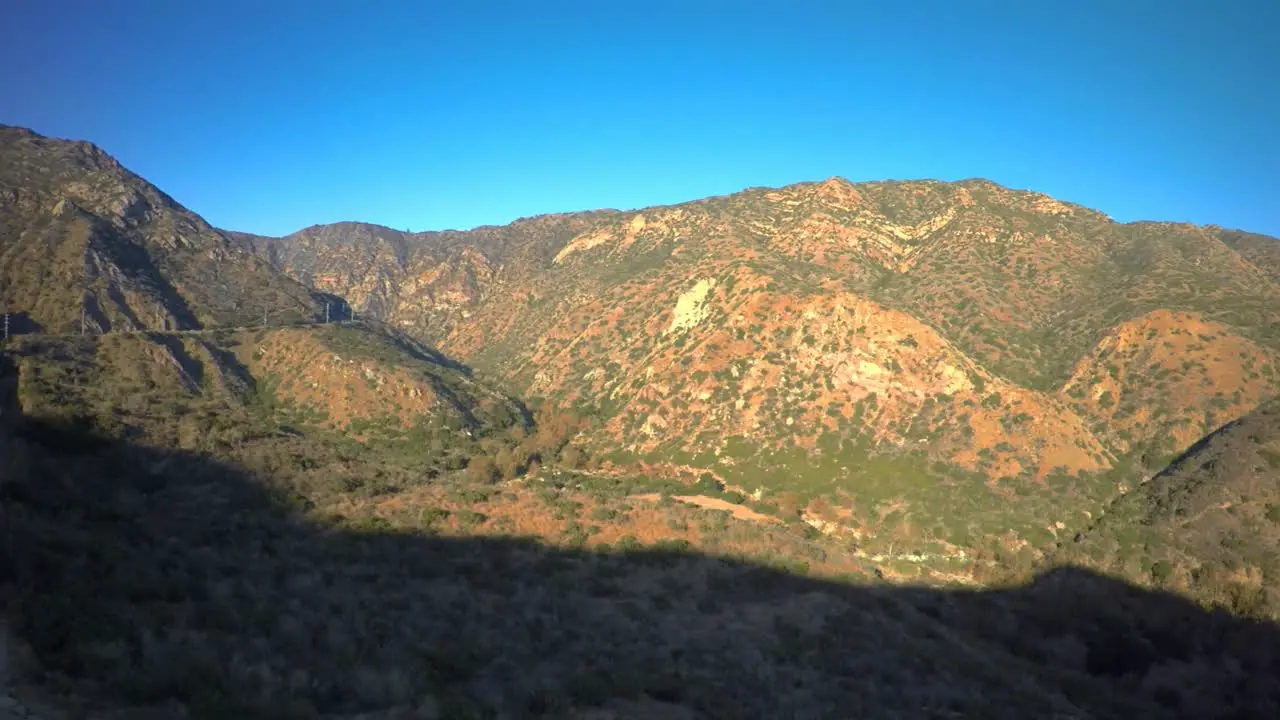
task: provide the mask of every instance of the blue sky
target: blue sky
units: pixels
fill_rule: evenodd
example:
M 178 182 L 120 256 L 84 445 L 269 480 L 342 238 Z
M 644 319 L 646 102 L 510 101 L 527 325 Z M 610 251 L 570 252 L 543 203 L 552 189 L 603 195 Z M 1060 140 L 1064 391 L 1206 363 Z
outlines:
M 1280 235 L 1280 3 L 1270 0 L 931 0 L 863 2 L 538 1 L 506 2 L 195 0 L 7 0 L 0 9 L 0 121 L 55 136 L 91 140 L 217 226 L 280 235 L 314 223 L 359 220 L 418 230 L 474 227 L 537 214 L 604 207 L 634 208 L 838 175 L 854 180 L 982 177 L 1097 208 L 1122 221 L 1152 219 L 1213 223 Z

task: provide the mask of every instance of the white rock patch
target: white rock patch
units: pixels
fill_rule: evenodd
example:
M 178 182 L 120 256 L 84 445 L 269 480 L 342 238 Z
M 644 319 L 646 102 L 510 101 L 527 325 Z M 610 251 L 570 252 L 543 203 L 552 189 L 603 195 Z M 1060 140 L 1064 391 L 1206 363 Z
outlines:
M 714 279 L 707 278 L 701 280 L 692 288 L 681 295 L 678 299 L 673 313 L 673 317 L 667 333 L 677 332 L 688 329 L 697 325 L 705 319 L 708 313 L 706 302 L 707 296 L 717 283 Z

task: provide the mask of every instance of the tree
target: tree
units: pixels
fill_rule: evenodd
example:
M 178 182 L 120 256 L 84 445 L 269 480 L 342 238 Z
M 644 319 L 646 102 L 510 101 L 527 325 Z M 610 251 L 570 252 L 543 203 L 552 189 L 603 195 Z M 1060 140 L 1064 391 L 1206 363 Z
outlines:
M 522 425 L 517 425 L 512 428 L 510 434 L 512 439 L 517 443 L 522 443 L 527 439 L 529 434 L 526 428 Z
M 548 457 L 553 456 L 563 448 L 581 427 L 581 420 L 574 413 L 566 411 L 558 411 L 549 406 L 545 405 L 538 410 L 535 446 L 539 454 Z
M 514 449 L 504 448 L 499 450 L 494 459 L 495 466 L 503 478 L 508 479 L 513 479 L 517 477 L 525 464 L 524 459 L 520 453 Z
M 577 469 L 581 466 L 583 459 L 582 452 L 577 448 L 573 447 L 566 447 L 560 454 L 560 462 L 562 466 L 568 469 Z
M 501 479 L 499 468 L 493 459 L 486 455 L 471 459 L 467 466 L 466 473 L 467 479 L 478 484 L 492 484 Z
M 1151 565 L 1149 570 L 1152 581 L 1158 585 L 1164 585 L 1173 574 L 1173 567 L 1168 561 L 1156 561 Z

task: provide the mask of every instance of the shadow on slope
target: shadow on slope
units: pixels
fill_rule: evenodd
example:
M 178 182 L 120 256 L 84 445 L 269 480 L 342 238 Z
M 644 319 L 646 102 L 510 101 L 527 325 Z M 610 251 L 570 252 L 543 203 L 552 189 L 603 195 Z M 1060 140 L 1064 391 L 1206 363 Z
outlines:
M 180 293 L 171 280 L 172 268 L 162 269 L 150 250 L 100 218 L 91 216 L 93 234 L 89 237 L 90 249 L 110 259 L 123 275 L 125 282 L 135 290 L 145 293 L 149 301 L 156 302 L 166 316 L 162 321 L 175 329 L 200 330 L 203 326 L 185 297 Z M 121 292 L 120 279 L 112 278 L 100 284 L 110 298 L 118 304 L 117 310 L 136 327 L 156 327 L 155 311 L 149 307 L 132 307 Z M 105 314 L 98 308 L 95 321 L 100 332 L 108 332 L 113 329 Z
M 374 317 L 365 315 L 358 322 L 362 325 L 382 334 L 392 341 L 400 350 L 417 359 L 452 369 L 468 377 L 472 377 L 474 373 L 470 367 L 413 338 L 399 328 L 384 322 Z
M 857 717 L 1280 717 L 1280 634 L 1276 627 L 1201 609 L 1175 596 L 1148 592 L 1079 569 L 1059 569 L 1024 587 L 979 591 L 853 585 L 791 575 L 736 561 L 674 552 L 568 551 L 520 539 L 457 538 L 356 527 L 338 518 L 315 518 L 304 500 L 284 496 L 265 481 L 204 457 L 120 443 L 31 419 L 14 438 L 0 438 L 0 583 L 13 634 L 34 653 L 49 688 L 70 682 L 79 695 L 135 705 L 164 703 L 161 717 L 309 717 L 371 711 L 378 717 L 784 718 Z
M 8 325 L 8 335 L 13 336 L 27 334 L 39 333 L 44 331 L 43 326 L 37 322 L 26 312 L 8 312 L 3 315 L 7 315 Z M 0 315 L 0 323 L 5 322 L 5 317 Z M 4 331 L 0 326 L 0 334 Z
M 1241 615 L 1280 618 L 1280 398 L 1272 398 L 1199 440 L 1154 477 L 1117 499 L 1091 526 L 1057 548 L 1056 557 L 1065 562 L 1081 563 L 1149 581 L 1153 586 L 1178 587 L 1200 599 L 1217 601 Z

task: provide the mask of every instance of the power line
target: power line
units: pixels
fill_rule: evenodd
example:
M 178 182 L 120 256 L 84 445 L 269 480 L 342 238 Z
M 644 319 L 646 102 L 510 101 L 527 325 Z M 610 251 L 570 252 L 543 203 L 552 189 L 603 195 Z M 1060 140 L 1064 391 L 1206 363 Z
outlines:
M 257 326 L 253 321 L 247 321 L 242 325 L 207 327 L 184 330 L 180 321 L 168 314 L 162 301 L 153 301 L 154 323 L 149 329 L 145 320 L 145 311 L 136 316 L 130 316 L 127 312 L 124 321 L 125 325 L 111 329 L 108 322 L 107 330 L 90 312 L 88 295 L 81 296 L 79 329 L 70 328 L 63 333 L 51 332 L 37 328 L 28 334 L 56 337 L 86 336 L 90 334 L 121 333 L 196 333 L 232 330 L 245 330 Z M 278 322 L 276 327 L 313 326 L 338 322 L 356 322 L 359 318 L 357 311 L 346 300 L 338 299 L 336 309 L 333 301 L 326 301 L 323 321 L 315 316 L 291 322 L 285 318 Z M 0 341 L 8 341 L 15 333 L 14 312 L 0 312 Z M 263 307 L 261 328 L 268 329 L 272 327 L 272 307 Z M 347 321 L 341 320 L 341 309 L 347 309 Z M 290 318 L 292 310 L 282 312 Z

